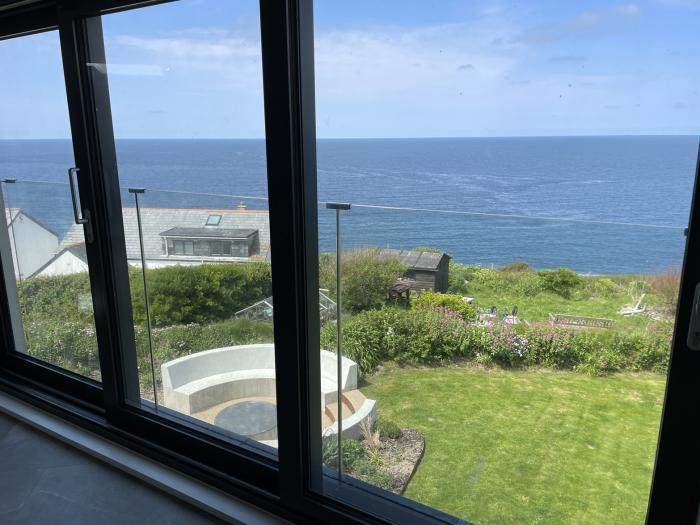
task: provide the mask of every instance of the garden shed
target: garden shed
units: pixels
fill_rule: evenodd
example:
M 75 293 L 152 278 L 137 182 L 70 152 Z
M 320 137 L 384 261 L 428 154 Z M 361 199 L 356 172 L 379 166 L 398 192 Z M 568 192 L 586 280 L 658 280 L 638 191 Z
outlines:
M 404 264 L 409 267 L 404 276 L 415 281 L 413 288 L 415 290 L 422 290 L 427 289 L 439 292 L 447 292 L 448 286 L 450 256 L 443 252 L 433 252 L 391 249 L 381 249 L 379 253 L 380 257 L 397 257 Z

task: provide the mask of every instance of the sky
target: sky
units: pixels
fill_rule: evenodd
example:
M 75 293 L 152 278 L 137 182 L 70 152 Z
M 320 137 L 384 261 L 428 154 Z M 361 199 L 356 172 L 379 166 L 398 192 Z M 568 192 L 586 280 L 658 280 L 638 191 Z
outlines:
M 393 0 L 316 0 L 314 9 L 317 136 L 321 138 L 651 134 L 700 134 L 700 0 L 597 1 Z M 258 1 L 248 0 L 182 0 L 178 2 L 103 16 L 107 64 L 90 66 L 108 74 L 116 138 L 264 138 L 264 122 Z M 0 42 L 0 138 L 69 138 L 69 128 L 57 34 L 52 32 Z

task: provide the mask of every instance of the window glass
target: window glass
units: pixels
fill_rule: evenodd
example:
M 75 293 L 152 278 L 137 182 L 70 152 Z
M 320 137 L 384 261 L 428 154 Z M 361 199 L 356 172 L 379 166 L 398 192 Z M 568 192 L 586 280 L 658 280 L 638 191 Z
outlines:
M 141 390 L 128 401 L 167 417 L 177 417 L 201 429 L 275 455 L 277 436 L 274 345 L 271 315 L 258 305 L 271 298 L 271 267 L 264 257 L 270 249 L 258 2 L 207 0 L 164 4 L 102 17 L 123 212 L 128 264 L 133 267 L 131 289 L 137 345 L 137 371 Z M 222 261 L 220 255 L 230 243 L 217 237 L 241 229 L 259 231 L 262 251 L 254 257 L 244 253 L 238 261 Z M 160 249 L 162 236 L 171 236 L 166 254 Z M 131 187 L 144 188 L 142 193 L 128 192 Z
M 699 136 L 697 12 L 686 2 L 615 3 L 523 2 L 505 4 L 472 2 L 319 2 L 314 7 L 320 263 L 322 450 L 328 489 L 363 481 L 474 523 L 642 523 L 646 512 L 668 363 Z M 341 232 L 340 271 L 336 259 L 337 230 Z M 328 201 L 352 206 L 325 208 Z
M 50 32 L 7 40 L 0 42 L 0 166 L 1 203 L 7 225 L 0 233 L 0 249 L 10 298 L 16 350 L 46 362 L 96 380 L 100 377 L 84 226 L 76 224 L 67 177 L 68 169 L 75 166 L 58 33 Z M 73 175 L 75 183 L 82 175 L 78 173 Z

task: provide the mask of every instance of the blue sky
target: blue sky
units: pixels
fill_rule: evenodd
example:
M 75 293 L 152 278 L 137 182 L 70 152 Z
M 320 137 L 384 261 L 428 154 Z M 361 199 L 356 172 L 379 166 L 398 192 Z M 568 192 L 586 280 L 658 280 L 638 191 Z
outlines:
M 700 134 L 700 0 L 598 1 L 523 1 L 425 0 L 421 1 L 317 0 L 315 6 L 317 126 L 319 137 L 399 137 L 642 134 Z M 175 3 L 106 16 L 103 20 L 115 131 L 117 138 L 255 138 L 264 136 L 258 2 L 250 0 L 184 0 Z M 55 33 L 0 42 L 0 138 L 48 138 L 69 137 L 64 88 Z

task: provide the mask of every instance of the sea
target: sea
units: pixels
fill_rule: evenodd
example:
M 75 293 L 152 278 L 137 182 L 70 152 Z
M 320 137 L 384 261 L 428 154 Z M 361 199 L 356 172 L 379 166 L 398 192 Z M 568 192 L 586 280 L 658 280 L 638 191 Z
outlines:
M 568 267 L 580 273 L 617 274 L 658 272 L 682 265 L 698 155 L 698 136 L 601 136 L 573 137 L 364 139 L 319 139 L 317 144 L 319 245 L 322 252 L 335 250 L 335 211 L 325 209 L 326 201 L 351 203 L 351 209 L 340 213 L 343 248 L 386 247 L 401 249 L 428 247 L 443 250 L 456 261 L 494 267 L 521 260 L 538 269 Z M 140 205 L 147 207 L 235 208 L 243 203 L 248 209 L 268 209 L 265 146 L 263 140 L 150 140 L 117 139 L 118 172 L 124 207 L 133 207 L 133 196 L 127 188 L 145 188 Z M 23 209 L 63 236 L 73 220 L 66 169 L 75 164 L 70 140 L 0 140 L 0 179 L 16 179 L 16 184 L 3 184 L 5 206 Z M 285 173 L 269 173 L 270 177 L 284 177 Z

